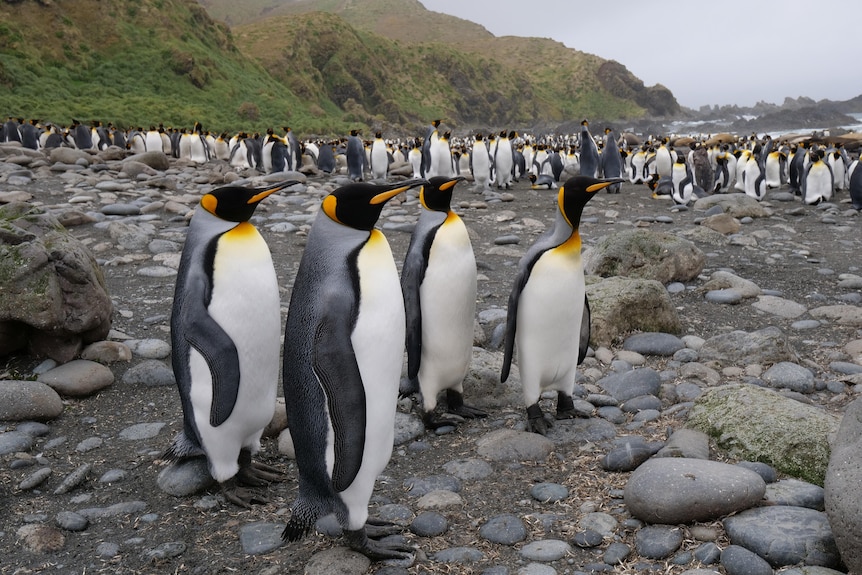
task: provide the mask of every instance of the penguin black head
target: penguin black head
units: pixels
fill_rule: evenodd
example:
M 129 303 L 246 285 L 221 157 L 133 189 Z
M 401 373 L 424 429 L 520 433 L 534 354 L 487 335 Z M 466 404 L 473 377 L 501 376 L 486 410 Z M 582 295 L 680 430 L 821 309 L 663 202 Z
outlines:
M 466 179 L 461 176 L 453 178 L 448 178 L 441 176 L 436 176 L 428 179 L 428 183 L 422 186 L 419 197 L 422 204 L 426 209 L 443 212 L 448 212 L 450 207 L 451 200 L 454 188 L 457 183 Z
M 386 202 L 400 193 L 416 186 L 426 184 L 428 180 L 420 179 L 412 179 L 397 184 L 383 185 L 361 182 L 348 184 L 333 191 L 323 200 L 322 209 L 327 216 L 334 221 L 358 230 L 371 231 L 374 227 Z
M 259 202 L 273 193 L 301 182 L 290 180 L 269 188 L 249 188 L 237 186 L 227 186 L 216 189 L 202 197 L 200 204 L 208 212 L 223 220 L 240 223 L 247 221 L 251 218 Z
M 596 192 L 613 184 L 624 182 L 622 178 L 599 179 L 580 175 L 569 179 L 560 188 L 558 194 L 558 204 L 562 214 L 573 229 L 578 229 L 581 215 L 584 207 Z

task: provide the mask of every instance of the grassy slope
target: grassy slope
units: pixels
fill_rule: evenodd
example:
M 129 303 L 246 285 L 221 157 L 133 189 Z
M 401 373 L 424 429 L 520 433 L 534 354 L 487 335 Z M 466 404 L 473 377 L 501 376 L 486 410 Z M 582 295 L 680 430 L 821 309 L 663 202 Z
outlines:
M 0 4 L 0 109 L 10 115 L 39 118 L 65 124 L 73 119 L 111 121 L 120 126 L 147 125 L 155 120 L 179 127 L 190 127 L 195 120 L 202 120 L 207 128 L 222 130 L 248 128 L 249 124 L 276 125 L 307 120 L 304 103 L 272 79 L 260 65 L 242 54 L 234 44 L 229 28 L 213 21 L 199 5 L 191 0 L 144 0 L 132 3 L 119 0 L 56 0 L 47 6 L 27 0 L 18 5 Z

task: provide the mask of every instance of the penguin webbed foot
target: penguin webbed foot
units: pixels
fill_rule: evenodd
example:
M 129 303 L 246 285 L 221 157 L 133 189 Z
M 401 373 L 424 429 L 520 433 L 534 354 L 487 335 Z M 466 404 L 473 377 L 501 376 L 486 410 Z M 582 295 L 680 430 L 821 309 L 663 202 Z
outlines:
M 273 482 L 280 482 L 286 480 L 286 475 L 276 468 L 263 463 L 252 460 L 250 451 L 243 449 L 240 453 L 239 462 L 240 468 L 236 477 L 241 484 L 248 486 L 260 487 L 268 485 Z
M 395 560 L 412 562 L 415 556 L 415 549 L 402 541 L 379 541 L 369 538 L 365 528 L 353 531 L 345 530 L 343 534 L 348 546 L 353 550 L 361 553 L 373 561 Z
M 455 390 L 449 389 L 447 392 L 447 399 L 448 413 L 456 415 L 466 419 L 486 418 L 489 414 L 483 410 L 465 404 L 463 398 L 463 394 Z
M 367 518 L 365 526 L 365 530 L 366 534 L 369 539 L 379 539 L 387 536 L 401 533 L 405 529 L 395 523 L 379 519 L 371 518 Z
M 573 398 L 569 394 L 562 392 L 558 392 L 557 405 L 557 409 L 555 417 L 557 420 L 574 419 L 579 415 L 574 406 Z
M 528 431 L 540 434 L 544 436 L 554 425 L 553 420 L 545 415 L 538 403 L 537 403 L 527 407 L 527 414 L 528 418 L 527 425 Z
M 422 416 L 423 424 L 427 430 L 435 431 L 438 429 L 449 426 L 456 426 L 460 423 L 464 423 L 465 419 L 457 414 L 446 412 L 447 413 L 438 414 L 432 411 L 430 412 L 423 412 Z
M 235 475 L 235 477 L 221 483 L 221 491 L 226 500 L 241 508 L 249 509 L 255 504 L 266 504 L 271 501 L 256 490 L 245 487 L 238 484 L 238 479 Z

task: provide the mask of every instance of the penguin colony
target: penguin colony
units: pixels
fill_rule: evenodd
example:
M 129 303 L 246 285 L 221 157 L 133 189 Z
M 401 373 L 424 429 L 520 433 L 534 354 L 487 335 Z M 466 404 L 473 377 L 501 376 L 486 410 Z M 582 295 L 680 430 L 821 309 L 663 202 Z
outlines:
M 597 140 L 584 119 L 578 134 L 532 137 L 505 130 L 456 138 L 435 119 L 420 138 L 385 140 L 379 131 L 367 142 L 356 129 L 346 138 L 299 142 L 289 127 L 260 134 L 213 134 L 197 123 L 190 129 L 169 129 L 161 125 L 125 130 L 95 122 L 88 127 L 77 120 L 67 127 L 10 118 L 0 126 L 0 142 L 16 142 L 33 150 L 67 146 L 83 149 L 124 148 L 135 153 L 154 150 L 198 164 L 219 160 L 238 170 L 284 175 L 303 169 L 346 174 L 351 181 L 325 198 L 312 226 L 292 290 L 281 350 L 279 289 L 269 248 L 250 221 L 259 202 L 298 183 L 290 179 L 268 188 L 221 187 L 203 196 L 191 221 L 177 277 L 171 323 L 172 361 L 183 411 L 183 428 L 165 453 L 168 460 L 204 457 L 225 498 L 241 507 L 267 501 L 257 488 L 286 478 L 279 470 L 254 461 L 263 430 L 272 418 L 280 366 L 289 425 L 297 457 L 299 487 L 283 537 L 295 541 L 312 530 L 317 519 L 333 513 L 349 546 L 375 560 L 411 558 L 413 548 L 380 539 L 400 529 L 367 516 L 374 483 L 391 457 L 397 397 L 412 396 L 428 429 L 488 414 L 465 403 L 463 382 L 471 360 L 477 277 L 476 263 L 466 226 L 450 205 L 457 184 L 469 181 L 476 192 L 529 178 L 531 188 L 557 194 L 554 224 L 527 251 L 518 266 L 509 299 L 501 380 L 508 379 L 514 361 L 520 370 L 528 430 L 545 435 L 556 420 L 575 417 L 572 394 L 577 366 L 585 357 L 590 335 L 590 314 L 581 259 L 580 216 L 586 204 L 598 192 L 619 193 L 621 181 L 646 184 L 655 197 L 664 197 L 681 206 L 707 194 L 742 192 L 760 201 L 768 189 L 786 185 L 807 204 L 818 204 L 848 190 L 853 208 L 862 210 L 862 170 L 839 140 L 809 138 L 775 141 L 768 136 L 740 138 L 727 134 L 689 138 L 618 136 L 608 127 Z M 387 201 L 412 188 L 418 188 L 421 210 L 400 274 L 385 236 L 375 225 Z M 538 401 L 544 391 L 557 391 L 555 415 L 544 413 Z M 403 351 L 407 351 L 406 377 L 402 378 Z

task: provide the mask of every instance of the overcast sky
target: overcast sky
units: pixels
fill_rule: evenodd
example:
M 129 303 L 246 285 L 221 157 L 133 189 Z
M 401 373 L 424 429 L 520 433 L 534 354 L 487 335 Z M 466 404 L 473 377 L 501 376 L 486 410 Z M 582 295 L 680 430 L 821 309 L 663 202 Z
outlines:
M 659 83 L 670 89 L 681 105 L 696 109 L 703 105 L 752 105 L 759 101 L 781 104 L 786 96 L 845 101 L 862 93 L 862 0 L 833 0 L 821 3 L 810 0 L 760 0 L 723 2 L 647 0 L 419 0 L 427 9 L 452 15 L 478 23 L 497 36 L 508 35 L 551 38 L 577 50 L 618 61 L 649 86 Z

